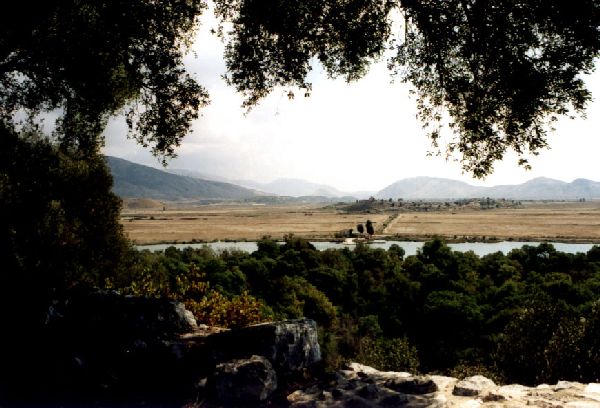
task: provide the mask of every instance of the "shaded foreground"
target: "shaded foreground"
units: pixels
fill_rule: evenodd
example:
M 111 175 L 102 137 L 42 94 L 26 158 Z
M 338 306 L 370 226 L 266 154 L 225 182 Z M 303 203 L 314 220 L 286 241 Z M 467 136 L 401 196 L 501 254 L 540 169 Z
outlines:
M 308 317 L 318 322 L 325 366 L 332 370 L 349 359 L 387 370 L 402 371 L 440 372 L 459 377 L 473 373 L 483 373 L 498 381 L 532 384 L 563 379 L 589 381 L 600 377 L 600 311 L 598 294 L 600 290 L 600 247 L 595 246 L 586 253 L 570 254 L 558 252 L 552 245 L 525 246 L 505 254 L 498 252 L 480 257 L 471 252 L 452 251 L 441 239 L 429 241 L 414 255 L 405 257 L 402 248 L 393 245 L 387 250 L 358 245 L 355 249 L 331 249 L 319 251 L 305 240 L 288 236 L 282 246 L 270 239 L 259 240 L 257 251 L 251 254 L 233 250 L 216 253 L 209 248 L 176 250 L 173 246 L 162 253 L 141 252 L 129 284 L 126 279 L 112 283 L 124 293 L 147 296 L 166 296 L 186 304 L 200 322 L 212 325 L 237 326 L 272 319 L 278 320 Z
M 162 207 L 151 209 L 125 209 L 121 215 L 121 223 L 127 235 L 137 244 L 165 243 L 223 240 L 256 240 L 266 235 L 279 239 L 290 233 L 309 239 L 330 239 L 369 220 L 373 221 L 377 236 L 392 236 L 402 240 L 425 240 L 437 236 L 452 240 L 529 240 L 571 242 L 600 242 L 600 201 L 589 201 L 584 203 L 568 202 L 544 203 L 526 203 L 520 208 L 446 210 L 442 208 L 428 211 L 406 211 L 344 212 L 332 207 L 321 207 L 316 205 L 262 206 L 240 205 L 214 205 L 180 209 L 167 206 L 164 212 Z

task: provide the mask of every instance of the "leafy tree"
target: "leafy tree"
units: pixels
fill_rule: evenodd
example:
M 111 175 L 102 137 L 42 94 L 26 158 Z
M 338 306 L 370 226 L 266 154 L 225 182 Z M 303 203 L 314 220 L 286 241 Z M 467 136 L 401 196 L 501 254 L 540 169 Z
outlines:
M 373 235 L 375 231 L 374 230 L 373 223 L 369 220 L 367 220 L 366 225 L 366 229 L 367 233 L 371 236 Z
M 101 134 L 110 115 L 120 112 L 127 104 L 127 117 L 131 136 L 144 145 L 150 145 L 155 154 L 172 156 L 177 145 L 189 129 L 192 120 L 198 116 L 198 109 L 208 102 L 207 92 L 186 73 L 183 63 L 184 53 L 193 40 L 197 19 L 204 7 L 204 2 L 197 0 L 183 0 L 171 1 L 166 6 L 163 2 L 137 0 L 129 1 L 48 1 L 41 3 L 30 0 L 15 3 L 16 9 L 0 16 L 0 119 L 10 123 L 15 112 L 23 111 L 32 117 L 41 112 L 59 109 L 56 134 L 63 146 L 88 154 L 95 153 L 102 143 Z
M 546 135 L 556 117 L 568 113 L 570 109 L 582 111 L 591 96 L 579 74 L 592 72 L 600 46 L 600 4 L 592 0 L 583 0 L 575 6 L 569 2 L 529 0 L 510 2 L 495 0 L 448 0 L 416 1 L 359 0 L 297 1 L 216 0 L 216 13 L 224 20 L 232 23 L 231 29 L 222 33 L 227 41 L 225 56 L 228 70 L 227 80 L 246 96 L 246 106 L 252 106 L 277 86 L 298 86 L 310 93 L 312 87 L 307 78 L 314 57 L 319 60 L 331 76 L 342 76 L 350 81 L 364 75 L 370 63 L 383 55 L 389 40 L 395 53 L 390 62 L 391 68 L 416 88 L 419 115 L 436 147 L 444 110 L 450 115 L 450 126 L 456 137 L 447 147 L 449 153 L 460 153 L 464 169 L 479 177 L 490 173 L 494 163 L 510 148 L 522 157 L 518 163 L 528 166 L 524 156 L 528 151 L 535 154 L 546 145 Z M 391 15 L 402 15 L 398 31 L 394 30 Z
M 52 144 L 37 134 L 31 134 L 26 138 L 0 123 L 0 245 L 3 249 L 0 253 L 1 270 L 0 275 L 0 301 L 10 303 L 15 297 L 29 295 L 27 308 L 44 303 L 50 296 L 60 294 L 80 281 L 92 285 L 101 285 L 105 279 L 112 278 L 122 270 L 125 259 L 130 250 L 118 221 L 121 201 L 110 192 L 112 179 L 102 158 L 77 159 L 63 153 Z M 2 313 L 12 309 L 2 307 Z

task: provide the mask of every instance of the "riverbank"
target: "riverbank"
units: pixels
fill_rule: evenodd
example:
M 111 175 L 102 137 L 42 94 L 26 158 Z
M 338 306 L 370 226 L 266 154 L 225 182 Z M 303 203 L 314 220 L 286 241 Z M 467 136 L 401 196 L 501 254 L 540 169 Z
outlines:
M 181 250 L 187 247 L 196 248 L 201 248 L 206 246 L 218 252 L 225 250 L 237 250 L 249 253 L 255 252 L 258 248 L 257 242 L 253 241 L 231 241 L 225 242 L 217 241 L 219 242 L 201 243 L 171 243 L 144 245 L 139 245 L 135 247 L 139 250 L 162 251 L 171 246 Z M 537 246 L 542 242 L 504 241 L 498 242 L 472 242 L 448 243 L 448 246 L 453 250 L 460 252 L 472 251 L 478 256 L 484 256 L 492 253 L 499 252 L 506 254 L 512 250 L 521 248 L 525 245 Z M 372 248 L 378 248 L 388 250 L 393 244 L 403 248 L 405 256 L 415 255 L 419 249 L 424 245 L 423 241 L 390 241 L 373 242 L 367 245 Z M 591 243 L 569 243 L 551 242 L 557 251 L 567 253 L 586 253 L 595 245 Z M 320 241 L 310 241 L 313 246 L 318 250 L 355 248 L 355 245 L 349 245 L 342 242 Z

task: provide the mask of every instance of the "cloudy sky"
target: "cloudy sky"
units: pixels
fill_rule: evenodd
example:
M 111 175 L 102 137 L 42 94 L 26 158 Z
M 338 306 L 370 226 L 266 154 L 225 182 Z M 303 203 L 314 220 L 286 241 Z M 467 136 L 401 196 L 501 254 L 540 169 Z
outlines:
M 368 75 L 357 83 L 347 84 L 342 80 L 329 80 L 318 66 L 311 75 L 314 90 L 309 98 L 299 97 L 289 101 L 283 90 L 275 92 L 248 113 L 240 107 L 242 98 L 220 78 L 225 71 L 220 41 L 207 33 L 214 22 L 206 20 L 194 46 L 196 56 L 190 55 L 186 62 L 189 70 L 210 93 L 211 103 L 193 125 L 193 131 L 185 139 L 178 151 L 178 158 L 170 161 L 169 168 L 183 168 L 230 179 L 242 179 L 266 182 L 279 178 L 298 178 L 330 185 L 344 191 L 379 190 L 399 179 L 417 176 L 443 177 L 461 180 L 478 185 L 518 184 L 535 177 L 550 177 L 569 182 L 576 178 L 585 178 L 600 181 L 600 138 L 596 135 L 600 130 L 600 71 L 585 79 L 596 100 L 588 108 L 588 119 L 562 119 L 549 139 L 551 149 L 530 160 L 533 170 L 526 171 L 516 165 L 516 156 L 508 154 L 503 162 L 496 164 L 494 173 L 485 180 L 473 180 L 469 174 L 463 174 L 458 163 L 439 157 L 428 157 L 429 142 L 416 118 L 415 100 L 409 96 L 409 86 L 392 82 L 384 62 L 374 65 Z M 123 118 L 115 118 L 106 130 L 106 146 L 103 153 L 159 168 L 159 162 L 144 149 L 125 137 L 126 129 Z

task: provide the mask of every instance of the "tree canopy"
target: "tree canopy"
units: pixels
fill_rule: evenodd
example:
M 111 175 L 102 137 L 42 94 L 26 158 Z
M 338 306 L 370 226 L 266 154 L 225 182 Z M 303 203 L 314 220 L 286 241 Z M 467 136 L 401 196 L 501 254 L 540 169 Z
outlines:
M 110 116 L 119 113 L 126 113 L 131 136 L 144 146 L 150 146 L 156 155 L 171 156 L 184 135 L 188 132 L 192 120 L 198 117 L 198 110 L 208 102 L 208 94 L 185 70 L 183 63 L 186 48 L 193 40 L 198 18 L 205 6 L 201 0 L 175 0 L 167 2 L 139 0 L 75 1 L 52 0 L 43 2 L 27 0 L 15 3 L 12 13 L 3 13 L 0 20 L 0 119 L 10 121 L 16 112 L 25 111 L 30 118 L 41 112 L 57 109 L 61 111 L 55 134 L 64 147 L 74 148 L 84 154 L 96 152 L 102 144 L 100 136 Z
M 596 0 L 418 0 L 214 0 L 215 13 L 221 20 L 220 32 L 226 43 L 227 81 L 245 96 L 245 105 L 251 107 L 278 86 L 303 88 L 308 95 L 312 87 L 306 77 L 317 59 L 331 76 L 355 80 L 366 73 L 369 65 L 390 50 L 394 51 L 388 66 L 415 89 L 420 117 L 436 147 L 442 124 L 447 123 L 456 136 L 447 147 L 449 153 L 457 153 L 465 169 L 480 177 L 492 172 L 494 162 L 511 149 L 521 155 L 521 165 L 527 165 L 526 156 L 546 146 L 546 135 L 556 117 L 574 111 L 582 112 L 591 97 L 580 75 L 591 72 L 600 47 L 600 3 Z M 5 122 L 24 110 L 30 114 L 61 109 L 56 135 L 66 145 L 88 152 L 103 144 L 99 135 L 110 115 L 126 111 L 131 136 L 160 156 L 171 157 L 199 110 L 209 102 L 205 89 L 184 70 L 183 55 L 194 37 L 198 17 L 206 7 L 202 0 L 142 1 L 53 0 L 41 3 L 26 0 L 16 3 L 17 11 L 0 16 L 0 113 Z
M 556 118 L 571 111 L 582 112 L 591 97 L 580 75 L 593 71 L 600 44 L 600 3 L 595 0 L 579 0 L 572 2 L 561 0 L 361 0 L 303 1 L 217 0 L 217 14 L 234 24 L 227 36 L 226 58 L 229 83 L 246 95 L 246 104 L 253 105 L 277 86 L 298 86 L 310 92 L 311 84 L 305 80 L 315 58 L 320 61 L 330 76 L 343 76 L 349 81 L 362 77 L 371 62 L 382 56 L 388 48 L 395 52 L 388 65 L 404 80 L 412 84 L 417 95 L 419 117 L 436 147 L 446 111 L 449 117 L 448 124 L 456 136 L 446 149 L 449 154 L 458 153 L 464 169 L 479 177 L 489 174 L 495 161 L 501 159 L 506 151 L 512 149 L 520 156 L 520 164 L 527 166 L 526 153 L 535 154 L 546 145 L 546 136 Z M 399 28 L 393 24 L 393 15 L 399 16 Z

